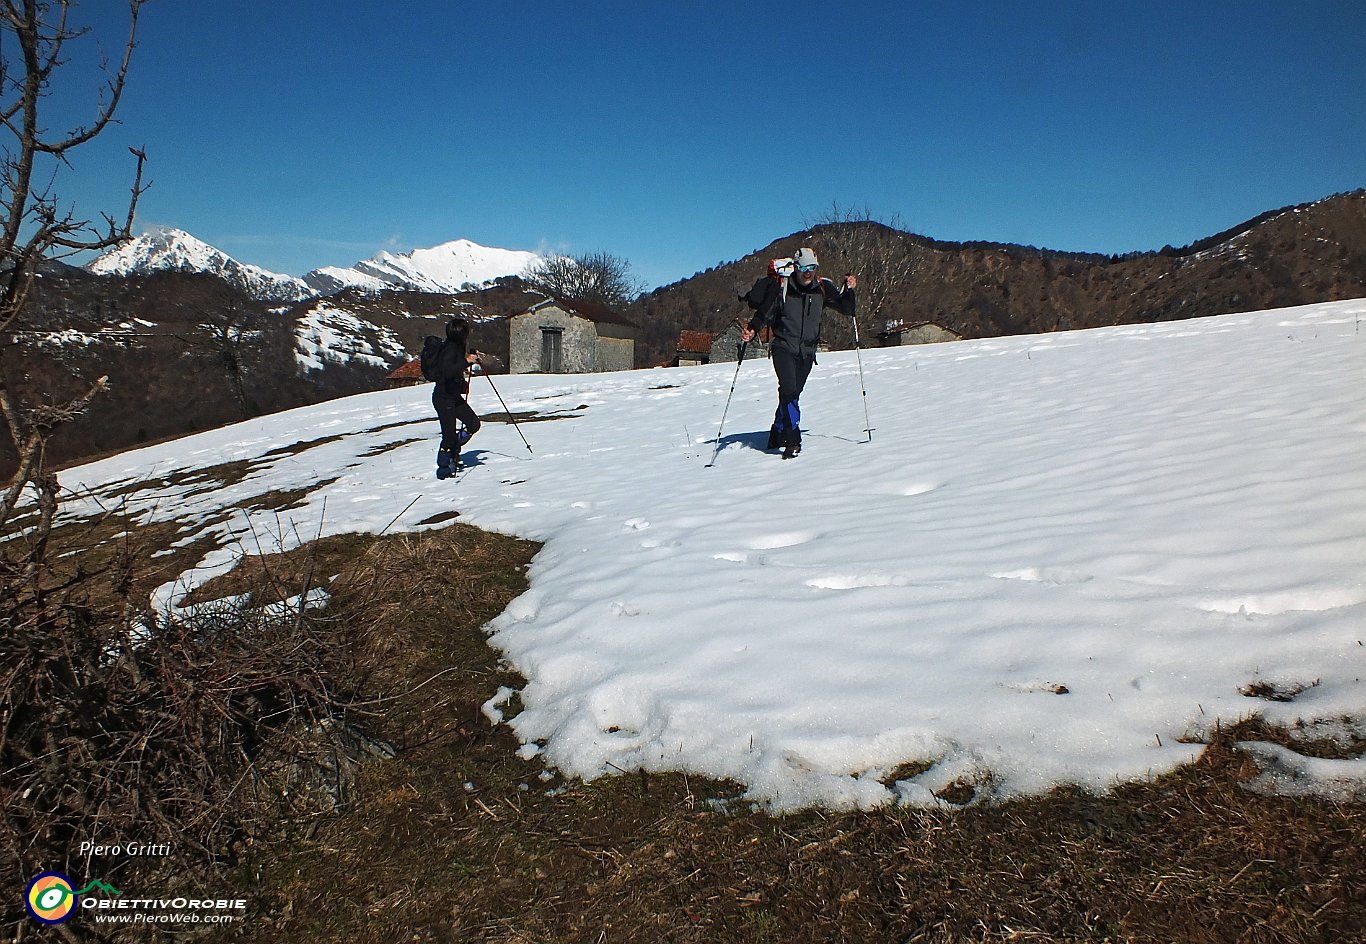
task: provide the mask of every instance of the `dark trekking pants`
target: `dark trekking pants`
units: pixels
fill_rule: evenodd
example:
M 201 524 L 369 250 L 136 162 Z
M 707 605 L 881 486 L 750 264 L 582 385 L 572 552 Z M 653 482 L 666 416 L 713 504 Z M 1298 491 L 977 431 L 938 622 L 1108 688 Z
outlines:
M 453 455 L 458 454 L 461 448 L 480 428 L 482 422 L 465 399 L 460 397 L 451 397 L 435 392 L 432 399 L 440 424 L 441 434 L 440 448 L 448 451 Z M 464 425 L 464 437 L 459 436 L 459 424 Z
M 784 444 L 801 444 L 799 399 L 815 360 L 815 356 L 794 353 L 775 343 L 771 350 L 771 358 L 778 381 L 778 407 L 775 413 L 773 430 Z

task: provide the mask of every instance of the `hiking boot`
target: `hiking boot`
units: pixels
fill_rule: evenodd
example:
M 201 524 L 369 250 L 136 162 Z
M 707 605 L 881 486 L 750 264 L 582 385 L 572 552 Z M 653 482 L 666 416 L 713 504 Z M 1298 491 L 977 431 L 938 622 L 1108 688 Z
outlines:
M 448 449 L 443 448 L 438 450 L 436 476 L 439 480 L 443 480 L 454 475 L 458 467 L 457 461 Z

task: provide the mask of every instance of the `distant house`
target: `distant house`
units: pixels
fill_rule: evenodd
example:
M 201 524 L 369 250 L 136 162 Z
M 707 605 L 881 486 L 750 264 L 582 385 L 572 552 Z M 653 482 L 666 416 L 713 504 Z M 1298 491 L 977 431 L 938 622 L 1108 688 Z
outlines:
M 673 362 L 674 366 L 696 366 L 710 363 L 713 337 L 711 332 L 688 330 L 680 331 L 676 347 L 676 355 Z
M 424 382 L 421 370 L 420 358 L 414 358 L 391 371 L 386 378 L 386 382 L 389 387 L 405 387 L 419 384 Z
M 577 373 L 626 370 L 633 368 L 638 327 L 633 323 L 600 303 L 546 299 L 510 319 L 510 373 Z
M 878 338 L 881 346 L 892 346 L 933 343 L 962 340 L 963 336 L 955 331 L 930 321 L 912 322 L 901 320 L 887 322 L 884 331 L 879 333 Z
M 733 362 L 738 360 L 739 346 L 741 342 L 740 327 L 732 323 L 723 331 L 717 334 L 711 342 L 710 363 Z M 771 328 L 763 327 L 756 338 L 747 343 L 744 359 L 748 360 L 758 357 L 768 358 L 770 345 L 772 338 Z

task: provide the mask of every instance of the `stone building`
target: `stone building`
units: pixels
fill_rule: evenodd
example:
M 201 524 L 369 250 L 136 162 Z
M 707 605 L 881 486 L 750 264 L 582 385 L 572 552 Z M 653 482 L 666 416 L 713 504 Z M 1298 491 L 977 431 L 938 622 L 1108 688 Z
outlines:
M 879 333 L 878 338 L 881 346 L 892 346 L 933 343 L 962 340 L 963 336 L 955 331 L 930 321 L 913 322 L 901 321 L 887 321 L 884 331 Z
M 638 327 L 633 323 L 600 303 L 547 299 L 509 319 L 510 343 L 509 373 L 579 373 L 633 369 Z
M 710 363 L 733 362 L 737 361 L 740 341 L 740 326 L 732 324 L 714 336 L 712 341 L 710 357 Z M 749 360 L 760 357 L 768 358 L 770 345 L 772 338 L 772 330 L 765 326 L 754 339 L 746 346 L 745 359 Z

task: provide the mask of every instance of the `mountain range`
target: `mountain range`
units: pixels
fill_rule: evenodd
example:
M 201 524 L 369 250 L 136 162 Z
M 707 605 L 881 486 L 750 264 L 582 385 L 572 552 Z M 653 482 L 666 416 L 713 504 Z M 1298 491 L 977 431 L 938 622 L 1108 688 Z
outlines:
M 363 292 L 410 291 L 451 294 L 490 283 L 502 277 L 517 275 L 544 258 L 534 252 L 485 247 L 465 239 L 395 255 L 385 251 L 348 267 L 321 267 L 298 277 L 280 274 L 237 260 L 181 229 L 159 226 L 103 254 L 86 266 L 88 272 L 103 276 L 128 276 L 170 271 L 204 273 L 219 278 L 257 300 L 272 302 L 298 302 L 351 289 Z

